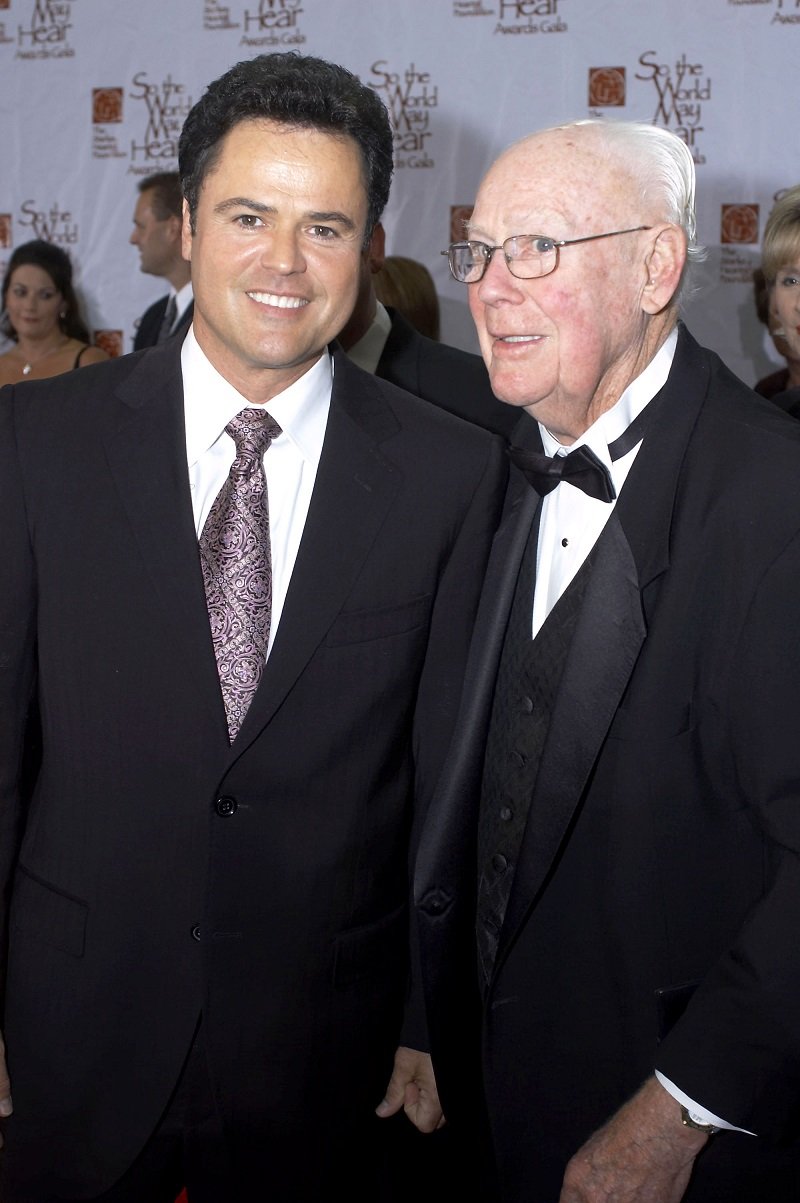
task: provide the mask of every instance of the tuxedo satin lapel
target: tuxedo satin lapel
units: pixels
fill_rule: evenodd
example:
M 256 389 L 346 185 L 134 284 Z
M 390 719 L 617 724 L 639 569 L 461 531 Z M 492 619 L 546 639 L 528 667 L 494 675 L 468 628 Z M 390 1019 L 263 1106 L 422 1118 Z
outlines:
M 116 394 L 122 404 L 109 402 L 108 425 L 103 434 L 109 466 L 131 526 L 134 544 L 162 610 L 163 622 L 190 690 L 209 700 L 209 713 L 224 734 L 226 727 L 202 581 L 187 469 L 179 341 L 172 341 L 153 349 L 142 358 Z
M 280 622 L 261 683 L 233 747 L 237 755 L 256 737 L 297 679 L 344 604 L 403 480 L 400 471 L 380 452 L 380 442 L 398 430 L 398 420 L 379 393 L 370 386 L 373 378 L 337 355 L 331 408 L 311 503 Z
M 627 685 L 646 634 L 637 571 L 628 540 L 613 514 L 602 534 L 560 686 L 542 756 L 498 951 L 498 965 L 535 898 L 560 846 Z
M 466 671 L 460 713 L 456 726 L 457 734 L 442 773 L 436 796 L 432 802 L 420 844 L 415 873 L 417 901 L 425 894 L 434 874 L 438 887 L 442 888 L 441 866 L 452 861 L 445 852 L 453 832 L 476 820 L 467 801 L 475 794 L 475 782 L 480 780 L 496 675 L 519 570 L 539 505 L 539 498 L 515 468 L 511 474 L 504 511 L 494 538 L 475 626 L 471 652 Z

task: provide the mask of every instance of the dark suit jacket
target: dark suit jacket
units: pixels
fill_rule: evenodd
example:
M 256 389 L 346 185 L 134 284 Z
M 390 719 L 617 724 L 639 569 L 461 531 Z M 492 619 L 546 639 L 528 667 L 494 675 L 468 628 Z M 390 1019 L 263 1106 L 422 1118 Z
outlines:
M 166 294 L 147 309 L 140 319 L 134 338 L 133 350 L 137 351 L 156 345 L 159 332 L 170 295 Z M 174 328 L 172 337 L 185 334 L 188 329 L 193 317 L 193 299 L 182 313 Z
M 214 1076 L 241 1182 L 258 1166 L 281 1201 L 326 1197 L 337 1160 L 345 1163 L 357 1198 L 370 1196 L 360 1169 L 400 1032 L 407 986 L 407 847 L 414 811 L 432 792 L 452 727 L 479 585 L 506 481 L 501 441 L 368 375 L 338 354 L 329 420 L 316 484 L 285 607 L 263 680 L 233 747 L 229 746 L 203 590 L 186 467 L 179 343 L 172 341 L 51 382 L 0 393 L 0 554 L 6 570 L 0 605 L 0 841 L 4 882 L 11 901 L 6 1028 L 15 1104 L 5 1149 L 14 1171 L 65 1197 L 100 1193 L 131 1163 L 168 1101 L 201 1011 Z M 16 785 L 27 700 L 35 696 L 42 716 L 42 766 L 27 814 L 20 809 Z
M 506 1200 L 556 1200 L 566 1161 L 657 1067 L 699 1104 L 765 1139 L 721 1134 L 700 1157 L 687 1199 L 794 1199 L 800 1182 L 797 1155 L 768 1145 L 797 1136 L 800 1119 L 800 962 L 796 924 L 800 909 L 800 647 L 794 630 L 800 567 L 800 430 L 772 405 L 760 401 L 683 330 L 664 399 L 604 532 L 561 683 L 533 795 L 483 1020 L 482 1065 Z M 432 1046 L 446 1105 L 454 1116 L 469 1091 L 466 1043 L 452 1016 L 464 1014 L 465 983 L 474 973 L 474 837 L 482 758 L 498 660 L 521 559 L 539 498 L 513 468 L 504 515 L 494 542 L 452 754 L 421 838 L 415 886 L 427 983 Z
M 393 325 L 376 370 L 378 376 L 451 412 L 504 436 L 508 434 L 516 423 L 519 413 L 517 409 L 498 400 L 492 392 L 486 367 L 480 357 L 422 336 L 396 309 L 388 308 Z

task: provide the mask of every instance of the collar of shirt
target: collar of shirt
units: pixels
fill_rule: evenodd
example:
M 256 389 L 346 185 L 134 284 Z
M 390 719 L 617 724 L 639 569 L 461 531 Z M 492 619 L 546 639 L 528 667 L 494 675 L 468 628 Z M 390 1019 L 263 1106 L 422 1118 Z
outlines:
M 563 445 L 539 422 L 539 426 L 544 452 L 549 455 L 565 455 L 581 445 L 587 445 L 610 470 L 617 494 L 619 493 L 641 442 L 629 454 L 616 461 L 611 460 L 608 448 L 627 428 L 665 384 L 670 371 L 677 343 L 677 329 L 674 329 L 639 376 L 634 379 L 613 407 L 604 413 L 570 446 Z M 567 488 L 572 492 L 582 492 L 568 483 Z M 606 502 L 597 502 L 605 507 Z
M 236 414 L 246 407 L 260 408 L 247 401 L 211 364 L 190 329 L 181 351 L 184 397 L 187 461 L 190 469 L 210 450 L 221 443 L 226 447 L 225 458 L 229 458 L 228 469 L 234 458 L 234 442 L 225 432 L 225 427 Z M 316 472 L 321 453 L 329 410 L 333 373 L 331 357 L 326 351 L 308 371 L 284 391 L 270 400 L 267 408 L 281 427 L 282 434 L 276 444 L 288 439 Z
M 171 290 L 170 295 L 175 295 L 177 316 L 176 320 L 182 315 L 187 307 L 193 299 L 193 288 L 190 280 L 179 291 Z
M 567 482 L 563 482 L 542 499 L 537 552 L 537 573 L 533 602 L 532 629 L 534 637 L 584 562 L 613 511 L 615 504 L 597 500 Z M 621 491 L 641 445 L 641 441 L 625 455 L 615 461 L 611 461 L 608 445 L 621 435 L 666 382 L 673 361 L 678 331 L 673 331 L 641 374 L 630 384 L 616 404 L 606 412 L 571 446 L 563 446 L 539 423 L 545 453 L 567 455 L 576 446 L 587 445 L 609 469 L 617 494 Z
M 375 316 L 370 326 L 362 338 L 347 351 L 348 357 L 358 366 L 374 375 L 391 331 L 391 319 L 385 307 L 378 300 Z

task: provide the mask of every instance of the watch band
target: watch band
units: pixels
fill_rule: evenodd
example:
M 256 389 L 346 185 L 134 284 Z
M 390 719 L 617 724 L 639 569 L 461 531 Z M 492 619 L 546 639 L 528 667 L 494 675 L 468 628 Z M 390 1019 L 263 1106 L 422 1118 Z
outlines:
M 695 1118 L 686 1106 L 680 1105 L 681 1121 L 684 1126 L 703 1132 L 710 1136 L 718 1133 L 721 1129 L 716 1125 L 709 1123 L 702 1122 Z

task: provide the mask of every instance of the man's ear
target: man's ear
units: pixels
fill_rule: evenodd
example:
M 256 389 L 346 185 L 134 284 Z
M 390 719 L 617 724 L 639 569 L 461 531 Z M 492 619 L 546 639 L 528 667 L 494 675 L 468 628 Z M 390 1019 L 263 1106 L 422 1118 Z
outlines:
M 192 240 L 192 234 L 188 202 L 184 198 L 183 205 L 181 235 L 182 255 L 184 260 L 191 262 Z
M 655 228 L 651 235 L 644 264 L 645 278 L 640 304 L 644 312 L 654 315 L 664 310 L 670 303 L 678 288 L 686 259 L 686 235 L 678 225 L 665 224 Z
M 379 221 L 374 228 L 367 251 L 367 260 L 371 274 L 375 274 L 382 269 L 385 258 L 385 229 Z

